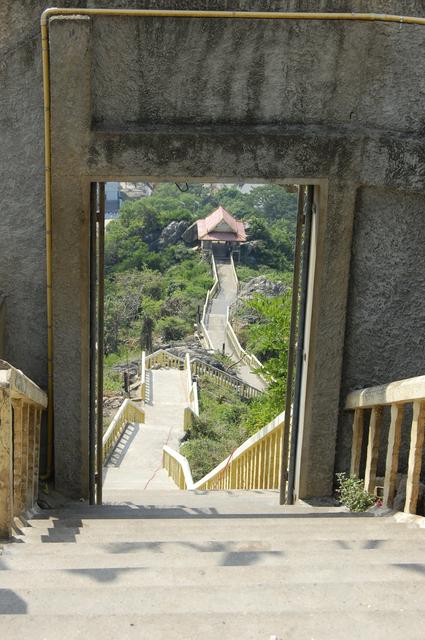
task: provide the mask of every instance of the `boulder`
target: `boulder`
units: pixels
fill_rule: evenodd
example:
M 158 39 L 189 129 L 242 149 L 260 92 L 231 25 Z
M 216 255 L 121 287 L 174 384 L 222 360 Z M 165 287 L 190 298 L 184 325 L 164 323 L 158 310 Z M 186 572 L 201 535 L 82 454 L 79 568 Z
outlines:
M 230 318 L 237 329 L 240 329 L 248 325 L 253 324 L 258 321 L 258 317 L 254 310 L 246 309 L 246 302 L 254 297 L 254 295 L 259 294 L 269 297 L 273 297 L 285 293 L 288 289 L 288 285 L 282 282 L 275 282 L 269 279 L 264 274 L 251 279 L 245 283 L 242 284 L 236 300 L 230 307 Z
M 183 234 L 188 227 L 188 223 L 185 221 L 171 221 L 162 231 L 159 240 L 159 244 L 162 248 L 176 243 L 181 240 Z

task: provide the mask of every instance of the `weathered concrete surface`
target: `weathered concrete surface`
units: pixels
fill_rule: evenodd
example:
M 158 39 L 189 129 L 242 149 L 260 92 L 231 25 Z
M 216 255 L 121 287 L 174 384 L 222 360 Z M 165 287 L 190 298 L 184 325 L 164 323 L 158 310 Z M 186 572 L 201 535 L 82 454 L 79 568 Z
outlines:
M 425 75 L 422 66 L 425 29 L 405 25 L 357 24 L 258 23 L 95 18 L 51 22 L 53 122 L 55 232 L 56 458 L 57 486 L 74 495 L 87 495 L 87 211 L 89 178 L 135 177 L 221 179 L 329 179 L 328 211 L 322 210 L 318 251 L 321 261 L 316 279 L 310 378 L 303 457 L 311 479 L 304 483 L 302 493 L 319 494 L 331 491 L 343 350 L 345 341 L 344 388 L 370 384 L 419 369 L 424 364 L 421 350 L 411 348 L 423 317 L 423 307 L 417 306 L 418 326 L 412 322 L 411 292 L 400 290 L 398 330 L 390 334 L 399 344 L 400 368 L 379 350 L 358 345 L 359 332 L 350 323 L 344 335 L 353 215 L 359 255 L 369 256 L 374 250 L 374 238 L 361 231 L 361 223 L 378 215 L 383 222 L 378 231 L 386 236 L 384 208 L 396 209 L 407 193 L 420 200 L 425 188 L 425 153 L 423 144 Z M 46 383 L 46 349 L 44 269 L 43 118 L 38 17 L 47 2 L 7 1 L 0 6 L 1 97 L 0 110 L 2 213 L 0 220 L 0 289 L 8 296 L 4 357 L 40 384 Z M 425 15 L 422 1 L 342 1 L 294 0 L 290 2 L 251 2 L 249 9 L 368 11 Z M 246 8 L 245 1 L 121 2 L 121 6 L 226 9 Z M 419 239 L 403 227 L 402 261 L 391 267 L 400 279 L 408 262 L 419 273 L 416 259 Z M 355 285 L 357 265 L 354 259 L 349 307 L 358 319 L 368 316 L 374 294 L 364 295 Z M 84 7 L 88 3 L 75 0 L 59 5 Z M 90 2 L 90 6 L 110 6 L 110 2 Z M 345 464 L 346 452 L 337 464 Z
M 59 637 L 75 639 L 87 636 L 109 640 L 119 638 L 195 640 L 265 639 L 275 636 L 284 640 L 310 640 L 314 638 L 345 638 L 349 640 L 423 640 L 425 580 L 423 558 L 423 530 L 398 524 L 390 517 L 376 518 L 366 514 L 348 514 L 337 508 L 316 508 L 301 504 L 281 508 L 277 503 L 277 492 L 223 492 L 137 491 L 125 495 L 125 503 L 93 507 L 80 503 L 33 518 L 17 544 L 6 545 L 0 559 L 0 633 L 5 636 L 55 640 Z
M 425 288 L 423 275 L 425 271 L 425 215 L 423 194 L 396 192 L 389 190 L 365 187 L 358 190 L 356 203 L 346 330 L 341 397 L 342 406 L 349 390 L 386 383 L 393 380 L 423 375 L 425 359 L 425 323 L 424 304 Z M 337 470 L 346 469 L 349 462 L 351 443 L 351 428 L 352 414 L 344 415 L 340 425 L 336 465 Z M 407 464 L 407 451 L 410 433 L 408 421 L 411 416 L 407 410 L 403 435 L 400 469 L 405 469 Z M 385 459 L 381 456 L 378 473 L 383 476 Z M 386 441 L 386 429 L 382 439 Z

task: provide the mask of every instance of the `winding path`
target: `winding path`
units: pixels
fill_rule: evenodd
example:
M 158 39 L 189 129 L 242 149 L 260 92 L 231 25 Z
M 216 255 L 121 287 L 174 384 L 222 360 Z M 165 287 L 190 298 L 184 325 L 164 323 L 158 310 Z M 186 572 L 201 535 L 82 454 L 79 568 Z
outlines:
M 253 387 L 262 391 L 267 387 L 266 383 L 250 369 L 250 367 L 243 363 L 235 352 L 232 345 L 226 336 L 226 320 L 227 308 L 237 299 L 237 284 L 234 277 L 232 266 L 230 260 L 216 259 L 217 274 L 220 285 L 219 291 L 212 301 L 210 311 L 207 317 L 206 327 L 215 350 L 222 352 L 224 344 L 225 351 L 234 361 L 240 378 L 245 382 Z
M 149 381 L 149 398 L 144 406 L 145 416 L 145 424 L 129 424 L 120 441 L 104 469 L 104 500 L 109 501 L 125 499 L 127 492 L 149 489 L 177 490 L 178 488 L 162 467 L 162 450 L 165 443 L 178 451 L 179 442 L 184 434 L 184 409 L 187 404 L 186 393 L 186 372 L 175 369 L 167 368 L 148 371 Z

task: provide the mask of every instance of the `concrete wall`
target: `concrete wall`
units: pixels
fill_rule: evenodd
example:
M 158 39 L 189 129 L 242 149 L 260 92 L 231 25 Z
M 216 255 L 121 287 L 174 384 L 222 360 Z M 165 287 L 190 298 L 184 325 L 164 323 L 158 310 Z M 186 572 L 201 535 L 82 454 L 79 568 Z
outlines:
M 418 254 L 422 231 L 412 233 L 422 214 L 420 204 L 424 190 L 423 105 L 425 82 L 422 61 L 425 29 L 403 25 L 246 22 L 126 18 L 54 19 L 51 24 L 54 226 L 56 387 L 56 463 L 58 488 L 73 495 L 87 494 L 87 357 L 88 191 L 90 179 L 186 178 L 275 180 L 289 178 L 328 182 L 329 197 L 320 212 L 305 427 L 301 453 L 305 471 L 298 488 L 302 495 L 321 495 L 331 491 L 340 398 L 350 389 L 420 371 L 423 364 L 423 349 L 413 347 L 424 318 L 417 289 L 400 286 L 411 268 L 420 290 Z M 0 290 L 7 294 L 6 358 L 44 386 L 46 377 L 43 162 L 41 79 L 38 17 L 47 2 L 3 2 L 0 39 L 2 61 L 0 71 L 6 90 L 1 97 L 0 135 L 5 142 L 0 174 L 5 187 L 0 225 Z M 425 14 L 420 2 L 307 2 L 252 2 L 249 8 L 295 10 L 357 10 Z M 119 6 L 230 9 L 246 8 L 245 2 L 187 2 L 126 2 Z M 340 419 L 338 468 L 346 464 L 346 424 Z M 389 297 L 382 284 L 382 263 L 396 289 Z M 397 262 L 392 263 L 384 246 L 397 248 Z M 371 316 L 377 320 L 373 332 L 361 328 L 365 318 L 370 326 Z M 347 286 L 349 290 L 349 322 L 345 326 Z M 365 273 L 369 278 L 366 290 L 360 284 Z M 83 1 L 59 4 L 85 7 Z M 354 219 L 353 259 L 350 252 Z M 394 322 L 391 314 L 395 307 L 399 311 Z M 89 6 L 111 6 L 97 1 Z

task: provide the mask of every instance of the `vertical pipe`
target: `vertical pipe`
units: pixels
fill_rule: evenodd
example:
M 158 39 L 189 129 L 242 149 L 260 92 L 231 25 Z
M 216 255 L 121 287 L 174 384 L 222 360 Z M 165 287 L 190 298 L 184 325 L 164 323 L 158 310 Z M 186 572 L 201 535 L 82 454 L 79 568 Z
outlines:
M 102 445 L 103 433 L 103 369 L 104 363 L 103 359 L 104 353 L 104 247 L 105 225 L 105 183 L 101 182 L 99 185 L 99 205 L 97 223 L 98 221 L 98 299 L 97 355 L 97 444 L 96 455 L 97 459 L 96 502 L 100 506 L 102 503 L 103 465 L 103 449 Z
M 96 230 L 97 208 L 97 183 L 91 183 L 90 194 L 90 286 L 89 298 L 90 318 L 90 337 L 89 344 L 90 348 L 89 363 L 89 469 L 89 503 L 94 505 L 95 501 L 96 439 L 96 332 L 97 334 L 96 304 L 97 294 L 96 289 L 97 235 Z
M 53 457 L 54 437 L 54 399 L 53 376 L 53 314 L 52 291 L 52 195 L 51 170 L 51 123 L 50 100 L 50 71 L 48 29 L 47 22 L 42 22 L 41 27 L 42 49 L 43 83 L 44 117 L 44 149 L 45 171 L 45 235 L 46 257 L 46 296 L 47 318 L 47 386 L 48 396 L 47 419 L 47 446 L 46 469 L 41 478 L 46 481 L 52 474 L 54 463 Z
M 296 364 L 295 385 L 290 453 L 287 496 L 287 504 L 293 504 L 295 475 L 296 453 L 298 441 L 301 389 L 304 355 L 304 348 L 306 317 L 307 297 L 308 281 L 309 277 L 310 255 L 311 236 L 314 192 L 314 186 L 310 185 L 307 188 L 307 194 L 305 206 L 305 221 L 301 291 L 299 320 L 298 343 Z
M 292 391 L 296 346 L 296 339 L 298 312 L 299 284 L 300 276 L 301 254 L 302 244 L 304 197 L 304 186 L 299 186 L 296 233 L 294 257 L 294 266 L 292 290 L 290 333 L 288 351 L 288 361 L 286 387 L 285 408 L 285 417 L 282 442 L 282 449 L 280 478 L 280 504 L 284 504 L 286 499 L 286 486 L 288 470 L 287 469 L 289 453 L 289 440 L 291 420 Z

